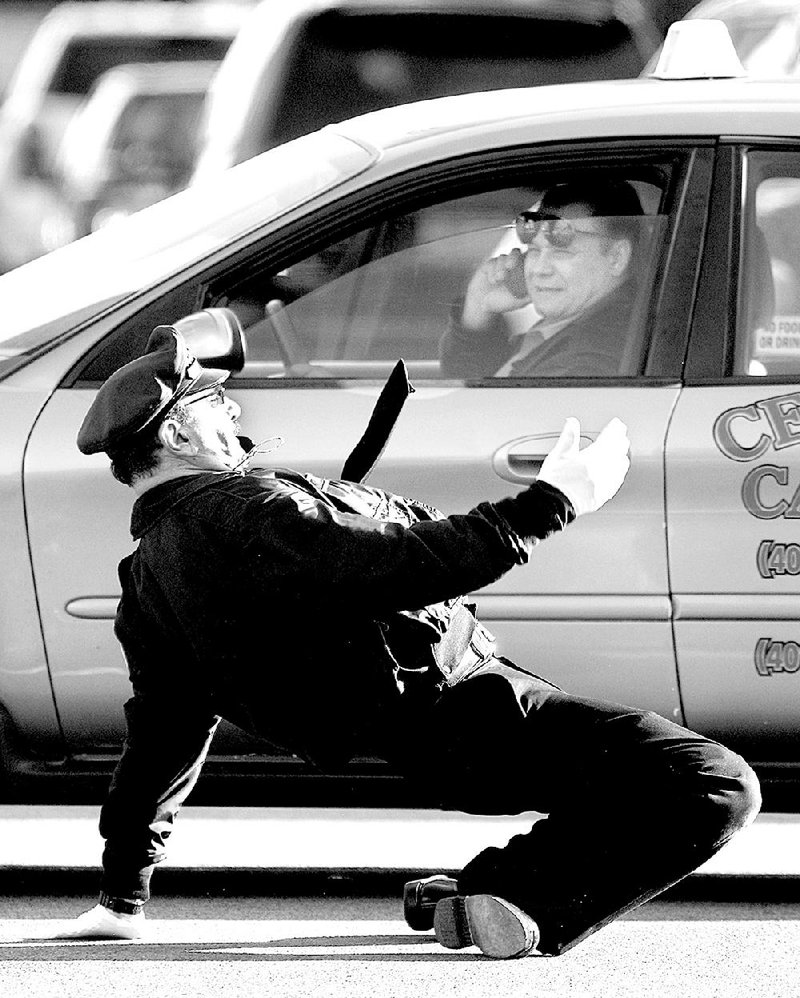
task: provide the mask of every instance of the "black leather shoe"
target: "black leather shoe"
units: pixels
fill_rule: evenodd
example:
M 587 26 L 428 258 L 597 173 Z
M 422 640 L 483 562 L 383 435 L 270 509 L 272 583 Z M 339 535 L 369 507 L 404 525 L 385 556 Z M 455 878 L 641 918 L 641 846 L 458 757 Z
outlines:
M 410 881 L 405 884 L 403 897 L 405 922 L 415 931 L 430 931 L 434 926 L 434 909 L 440 900 L 457 896 L 458 891 L 455 879 L 444 875 L 435 875 L 427 878 Z
M 539 928 L 535 921 L 523 911 L 504 899 L 488 895 L 471 895 L 473 896 L 444 898 L 436 905 L 434 917 L 434 929 L 437 940 L 442 946 L 452 949 L 459 949 L 474 945 L 486 956 L 496 959 L 508 959 L 540 954 L 537 948 L 539 941 Z

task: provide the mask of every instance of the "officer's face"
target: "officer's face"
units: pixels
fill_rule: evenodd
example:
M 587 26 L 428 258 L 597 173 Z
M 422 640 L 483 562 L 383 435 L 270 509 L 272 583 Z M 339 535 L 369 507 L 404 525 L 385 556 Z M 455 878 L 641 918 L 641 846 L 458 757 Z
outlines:
M 238 419 L 242 411 L 236 402 L 228 398 L 220 386 L 211 393 L 195 399 L 188 398 L 184 403 L 190 418 L 185 428 L 192 434 L 192 441 L 196 448 L 197 459 L 203 466 L 215 470 L 231 469 L 241 462 L 245 455 L 238 438 L 239 428 Z

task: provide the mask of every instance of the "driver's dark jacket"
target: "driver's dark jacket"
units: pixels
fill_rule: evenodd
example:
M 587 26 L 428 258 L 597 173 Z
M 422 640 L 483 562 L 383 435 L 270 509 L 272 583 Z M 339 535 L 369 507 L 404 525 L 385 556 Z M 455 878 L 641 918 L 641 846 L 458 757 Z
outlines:
M 337 770 L 356 754 L 376 753 L 384 758 L 403 759 L 403 715 L 411 695 L 423 707 L 464 672 L 463 662 L 492 654 L 493 640 L 465 608 L 462 594 L 482 588 L 527 559 L 535 542 L 563 528 L 575 515 L 569 502 L 558 489 L 537 482 L 518 495 L 446 518 L 429 506 L 365 486 L 281 471 L 199 474 L 170 480 L 140 495 L 133 508 L 131 530 L 139 548 L 119 565 L 122 592 L 115 628 L 127 661 L 134 695 L 125 706 L 128 731 L 124 750 L 101 814 L 101 834 L 106 838 L 102 889 L 115 896 L 146 899 L 152 865 L 162 859 L 174 816 L 196 781 L 220 717 L 327 770 Z
M 620 374 L 631 335 L 631 323 L 636 297 L 636 285 L 629 279 L 605 299 L 578 316 L 512 366 L 510 377 L 615 377 Z M 455 304 L 451 310 L 448 328 L 440 344 L 440 363 L 443 376 L 451 378 L 480 378 L 494 376 L 519 349 L 524 334 L 510 335 L 503 315 L 494 315 L 484 329 L 478 331 L 465 328 L 460 321 L 464 302 Z

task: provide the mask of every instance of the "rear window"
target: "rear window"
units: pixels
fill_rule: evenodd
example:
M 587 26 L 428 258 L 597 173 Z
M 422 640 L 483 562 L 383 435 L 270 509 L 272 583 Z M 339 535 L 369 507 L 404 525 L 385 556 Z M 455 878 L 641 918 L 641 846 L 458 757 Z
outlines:
M 336 121 L 384 107 L 430 98 L 477 91 L 602 79 L 635 77 L 641 72 L 647 54 L 640 53 L 626 26 L 616 20 L 593 23 L 495 15 L 421 14 L 355 14 L 330 10 L 308 20 L 294 39 L 282 94 L 266 124 L 261 148 L 267 148 Z
M 49 89 L 50 93 L 78 95 L 86 95 L 100 74 L 123 63 L 164 62 L 207 60 L 221 61 L 230 44 L 230 38 L 144 37 L 138 38 L 106 36 L 101 38 L 75 40 L 67 46 L 53 76 Z

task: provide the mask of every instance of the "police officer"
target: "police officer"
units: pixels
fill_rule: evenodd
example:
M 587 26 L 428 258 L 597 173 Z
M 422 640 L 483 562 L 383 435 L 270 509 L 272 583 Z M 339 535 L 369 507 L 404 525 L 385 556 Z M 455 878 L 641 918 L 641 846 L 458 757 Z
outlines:
M 624 424 L 614 419 L 592 444 L 580 451 L 578 421 L 570 418 L 535 482 L 517 495 L 448 517 L 419 502 L 346 481 L 329 481 L 285 470 L 247 472 L 236 404 L 223 391 L 227 372 L 201 368 L 174 326 L 155 329 L 143 356 L 122 367 L 102 386 L 81 427 L 77 443 L 84 454 L 107 453 L 114 476 L 134 490 L 131 531 L 139 547 L 119 565 L 122 595 L 114 627 L 127 659 L 133 694 L 125 706 L 128 736 L 99 820 L 104 843 L 100 902 L 65 927 L 62 937 L 141 937 L 153 868 L 162 859 L 175 816 L 195 784 L 220 717 L 306 758 L 322 771 L 340 771 L 355 754 L 377 753 L 425 787 L 439 806 L 477 813 L 543 812 L 529 833 L 477 855 L 455 880 L 440 875 L 408 884 L 405 893 L 406 920 L 452 949 L 474 945 L 489 958 L 561 953 L 621 913 L 640 904 L 698 867 L 754 816 L 760 801 L 755 776 L 740 756 L 650 712 L 574 697 L 503 658 L 461 595 L 489 584 L 530 557 L 536 544 L 612 498 L 627 474 L 629 445 Z

